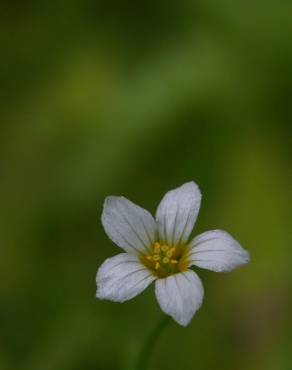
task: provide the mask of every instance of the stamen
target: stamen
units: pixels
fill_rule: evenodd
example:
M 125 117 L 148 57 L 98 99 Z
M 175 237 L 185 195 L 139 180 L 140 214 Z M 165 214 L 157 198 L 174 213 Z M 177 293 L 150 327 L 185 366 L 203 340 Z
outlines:
M 183 245 L 168 245 L 166 242 L 163 241 L 159 242 L 154 242 L 151 247 L 151 251 L 147 254 L 141 253 L 141 262 L 151 271 L 159 278 L 164 278 L 180 272 L 183 272 L 187 270 L 189 264 L 187 259 L 188 253 L 188 249 Z
M 166 254 L 168 256 L 166 257 L 171 257 L 173 254 L 175 250 L 175 247 L 173 247 L 169 249 Z
M 160 252 L 160 248 L 161 248 L 159 243 L 157 242 L 155 242 L 154 247 L 154 252 L 159 253 Z

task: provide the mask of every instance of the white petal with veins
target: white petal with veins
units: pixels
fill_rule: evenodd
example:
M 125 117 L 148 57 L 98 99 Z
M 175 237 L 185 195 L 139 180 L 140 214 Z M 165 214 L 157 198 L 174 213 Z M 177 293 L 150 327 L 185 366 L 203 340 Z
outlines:
M 107 234 L 112 240 L 115 243 L 127 252 L 136 254 L 140 252 L 146 252 L 150 245 L 156 240 L 157 232 L 156 222 L 148 211 L 140 207 L 123 197 L 110 196 L 105 199 L 102 217 L 102 223 Z
M 172 275 L 166 278 L 157 280 L 155 284 L 155 291 L 157 299 L 162 310 L 163 311 L 170 316 L 181 325 L 186 326 L 191 320 L 196 311 L 199 309 L 202 303 L 204 292 L 201 281 L 195 272 L 190 270 L 185 272 Z
M 175 245 L 179 243 L 186 243 L 191 233 L 199 211 L 201 200 L 201 194 L 197 185 L 193 182 L 189 182 L 177 188 L 166 193 L 158 207 L 156 214 L 156 218 L 158 225 L 159 233 L 161 240 L 165 242 L 169 245 Z
M 96 298 L 105 299 L 118 302 L 123 302 L 134 297 L 143 291 L 155 278 L 146 267 L 142 265 L 136 256 L 126 253 L 122 253 L 106 260 L 99 269 L 96 277 L 97 289 Z
M 214 230 L 212 231 L 204 232 L 193 239 L 190 243 L 190 248 L 191 248 L 188 259 L 189 259 L 191 265 L 195 265 L 199 267 L 218 272 L 225 272 L 230 271 L 241 265 L 248 263 L 250 259 L 248 252 L 242 248 L 238 242 L 230 235 L 227 232 L 219 230 Z

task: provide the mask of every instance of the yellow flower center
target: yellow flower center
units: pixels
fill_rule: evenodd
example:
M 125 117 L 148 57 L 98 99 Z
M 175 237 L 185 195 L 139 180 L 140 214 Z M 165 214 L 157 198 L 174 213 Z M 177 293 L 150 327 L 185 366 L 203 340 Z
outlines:
M 169 276 L 173 274 L 185 271 L 188 269 L 188 261 L 187 259 L 188 249 L 185 245 L 171 246 L 167 245 L 163 243 L 155 242 L 151 247 L 151 251 L 148 255 L 142 254 L 140 255 L 140 259 L 143 264 L 156 276 L 162 278 Z

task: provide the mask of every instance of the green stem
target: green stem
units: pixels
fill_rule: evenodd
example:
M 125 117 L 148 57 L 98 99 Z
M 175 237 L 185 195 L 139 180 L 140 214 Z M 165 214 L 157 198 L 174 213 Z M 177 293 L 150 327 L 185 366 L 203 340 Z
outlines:
M 172 319 L 168 316 L 164 316 L 162 319 L 146 339 L 138 358 L 137 363 L 135 370 L 146 370 L 148 369 L 149 361 L 154 349 L 161 334 L 171 320 Z

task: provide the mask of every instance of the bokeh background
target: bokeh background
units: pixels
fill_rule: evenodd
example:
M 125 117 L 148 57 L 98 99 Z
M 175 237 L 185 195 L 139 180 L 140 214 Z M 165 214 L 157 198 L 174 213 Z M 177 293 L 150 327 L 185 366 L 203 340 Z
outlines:
M 165 191 L 195 179 L 204 194 L 201 209 L 195 233 L 218 228 L 229 231 L 251 252 L 252 263 L 229 274 L 218 274 L 202 270 L 198 272 L 205 286 L 205 303 L 186 329 L 173 322 L 163 334 L 151 361 L 150 369 L 219 370 L 288 370 L 292 368 L 292 313 L 291 176 L 292 5 L 290 1 L 204 1 L 145 1 L 87 0 L 7 2 L 1 5 L 0 28 L 1 45 L 0 228 L 0 370 L 131 370 L 143 339 L 163 316 L 154 297 L 153 286 L 135 299 L 123 304 L 95 300 L 95 273 L 102 261 L 120 251 L 106 236 L 100 222 L 103 200 L 108 195 L 123 195 L 153 212 Z

